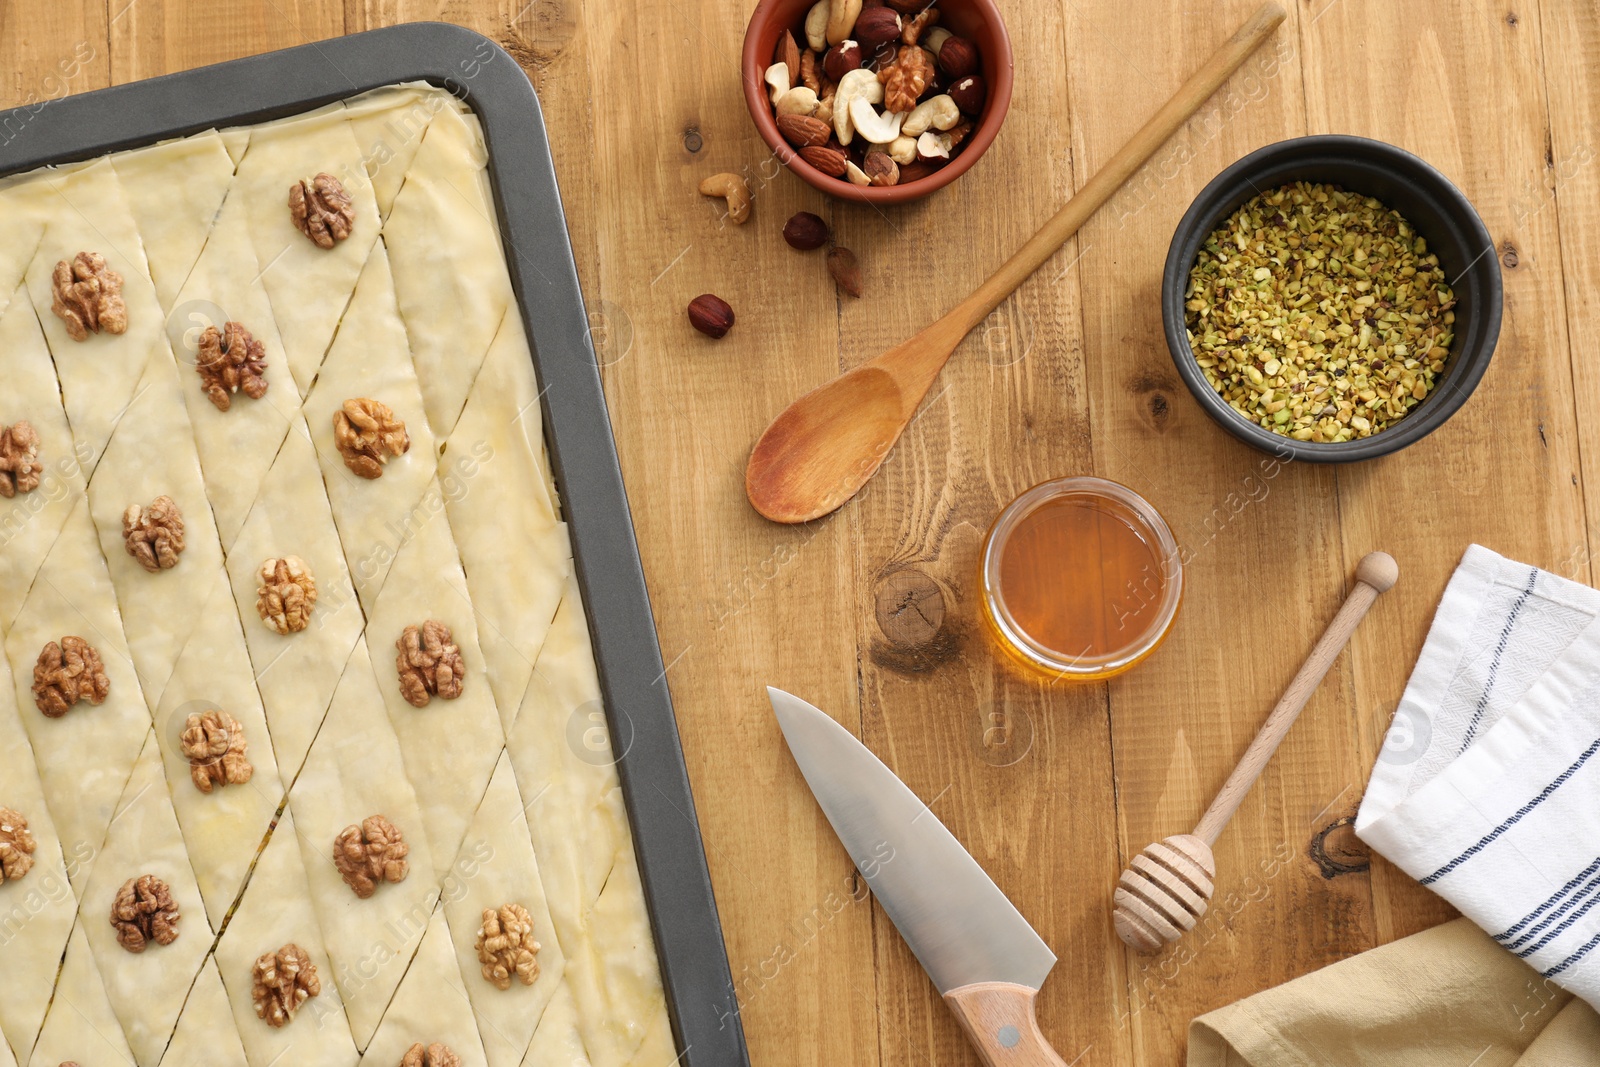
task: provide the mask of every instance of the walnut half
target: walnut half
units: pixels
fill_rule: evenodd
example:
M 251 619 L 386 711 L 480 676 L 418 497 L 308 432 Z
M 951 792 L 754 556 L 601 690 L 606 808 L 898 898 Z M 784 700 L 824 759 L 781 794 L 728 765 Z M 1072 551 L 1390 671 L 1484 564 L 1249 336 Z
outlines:
M 33 855 L 36 845 L 25 817 L 15 810 L 0 805 L 0 883 L 21 878 L 27 874 L 34 864 Z
M 405 425 L 386 404 L 368 398 L 354 398 L 345 400 L 341 409 L 333 417 L 335 443 L 347 467 L 361 478 L 376 479 L 382 475 L 384 465 L 390 457 L 402 455 L 409 450 L 410 442 Z
M 370 898 L 381 881 L 397 884 L 405 879 L 409 872 L 407 858 L 409 850 L 399 829 L 380 814 L 367 817 L 361 824 L 348 826 L 337 837 L 334 844 L 334 862 L 344 880 L 360 899 Z
M 482 968 L 483 976 L 501 990 L 509 990 L 513 974 L 525 985 L 532 985 L 540 973 L 537 954 L 542 946 L 533 937 L 533 922 L 527 910 L 519 904 L 509 903 L 498 909 L 485 909 L 475 946 Z
M 137 504 L 129 505 L 123 515 L 123 534 L 127 551 L 147 571 L 153 573 L 176 566 L 179 556 L 184 549 L 184 525 L 181 510 L 171 497 L 163 495 L 157 497 L 147 508 Z
M 268 384 L 265 380 L 266 360 L 264 346 L 241 323 L 229 321 L 220 332 L 216 326 L 208 326 L 199 337 L 196 367 L 202 381 L 202 389 L 215 407 L 226 413 L 230 408 L 232 394 L 242 391 L 250 399 L 260 399 L 267 392 Z
M 441 1043 L 434 1043 L 425 1046 L 421 1043 L 416 1043 L 405 1053 L 399 1067 L 461 1067 L 461 1060 L 449 1047 Z
M 252 999 L 256 1015 L 276 1029 L 291 1021 L 301 1005 L 307 1000 L 320 994 L 320 983 L 315 965 L 304 950 L 294 943 L 288 943 L 275 952 L 265 953 L 254 962 L 252 980 Z
M 49 718 L 60 718 L 81 700 L 97 706 L 103 703 L 109 692 L 109 682 L 99 652 L 80 637 L 64 636 L 59 643 L 50 641 L 41 651 L 34 669 L 33 692 L 38 709 Z
M 12 498 L 18 493 L 30 492 L 39 486 L 42 467 L 38 460 L 39 438 L 30 423 L 25 420 L 20 420 L 9 427 L 0 426 L 0 497 Z
M 52 310 L 64 323 L 69 336 L 76 341 L 85 341 L 90 333 L 123 334 L 128 326 L 127 309 L 121 293 L 123 279 L 119 273 L 109 268 L 101 253 L 79 252 L 71 261 L 63 260 L 57 263 L 52 276 L 53 295 Z
M 112 905 L 110 922 L 116 928 L 118 943 L 130 953 L 143 953 L 151 940 L 164 947 L 178 938 L 179 909 L 171 894 L 168 884 L 153 875 L 146 874 L 127 881 L 118 892 Z
M 421 627 L 407 626 L 396 644 L 398 650 L 397 663 L 401 693 L 408 702 L 416 707 L 426 707 L 435 693 L 445 700 L 460 697 L 463 687 L 465 670 L 458 646 L 454 644 L 450 628 L 442 622 L 429 619 Z
M 292 222 L 321 249 L 332 249 L 338 242 L 350 237 L 356 217 L 351 198 L 337 178 L 327 173 L 319 173 L 314 178 L 298 181 L 290 188 L 289 205 Z
M 187 718 L 180 738 L 182 754 L 189 760 L 192 780 L 201 793 L 210 794 L 216 785 L 245 784 L 253 777 L 253 768 L 246 756 L 247 742 L 242 725 L 231 715 L 219 709 L 211 709 L 201 713 L 192 713 Z
M 309 619 L 318 597 L 317 585 L 308 565 L 300 557 L 292 556 L 266 559 L 258 573 L 258 614 L 267 625 L 281 635 L 303 631 L 309 624 Z

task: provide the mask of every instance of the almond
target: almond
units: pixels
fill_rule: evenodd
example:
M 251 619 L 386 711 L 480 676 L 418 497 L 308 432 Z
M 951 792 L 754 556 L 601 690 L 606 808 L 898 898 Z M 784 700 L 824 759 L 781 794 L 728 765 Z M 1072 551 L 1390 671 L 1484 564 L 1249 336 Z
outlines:
M 826 144 L 833 132 L 831 125 L 809 115 L 793 113 L 776 115 L 776 121 L 780 134 L 789 142 L 798 148 L 804 149 L 810 146 L 821 146 Z
M 778 40 L 774 50 L 772 63 L 785 63 L 792 79 L 797 77 L 800 69 L 800 52 L 796 41 L 792 32 L 786 31 Z
M 799 148 L 799 155 L 811 165 L 824 173 L 837 178 L 844 177 L 849 157 L 843 149 L 830 145 L 813 145 Z
M 852 297 L 859 298 L 862 293 L 862 281 L 861 272 L 857 258 L 851 250 L 842 246 L 836 246 L 827 254 L 827 267 L 839 290 Z

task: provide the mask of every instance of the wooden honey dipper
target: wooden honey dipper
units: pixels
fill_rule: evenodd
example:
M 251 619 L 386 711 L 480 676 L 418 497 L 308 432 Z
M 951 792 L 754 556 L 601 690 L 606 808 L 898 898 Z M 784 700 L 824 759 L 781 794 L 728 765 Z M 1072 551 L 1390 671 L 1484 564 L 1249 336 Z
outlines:
M 1121 875 L 1114 896 L 1114 926 L 1122 940 L 1139 952 L 1153 953 L 1193 928 L 1206 911 L 1214 888 L 1215 865 L 1212 846 L 1379 594 L 1391 588 L 1399 576 L 1397 562 L 1381 550 L 1364 555 L 1356 568 L 1356 584 L 1192 833 L 1172 836 L 1146 847 Z

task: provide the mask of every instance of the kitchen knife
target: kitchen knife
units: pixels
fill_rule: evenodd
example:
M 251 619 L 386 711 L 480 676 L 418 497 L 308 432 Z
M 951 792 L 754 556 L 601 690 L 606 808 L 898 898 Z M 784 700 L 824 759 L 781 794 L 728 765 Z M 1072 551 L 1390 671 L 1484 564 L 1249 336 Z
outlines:
M 992 1067 L 1067 1067 L 1038 1029 L 1033 1001 L 1057 958 L 996 885 L 931 811 L 879 760 L 850 733 L 820 710 L 787 692 L 769 686 L 768 694 L 790 750 L 817 800 L 850 857 L 985 1061 Z

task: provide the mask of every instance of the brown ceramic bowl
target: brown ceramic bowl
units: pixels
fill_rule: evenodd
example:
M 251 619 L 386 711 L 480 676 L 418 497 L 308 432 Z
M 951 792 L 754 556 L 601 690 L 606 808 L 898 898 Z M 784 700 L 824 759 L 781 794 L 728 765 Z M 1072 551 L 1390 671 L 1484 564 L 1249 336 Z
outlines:
M 996 137 L 1008 110 L 1013 86 L 1013 58 L 1008 34 L 994 0 L 937 0 L 941 26 L 973 41 L 980 52 L 980 72 L 988 88 L 986 105 L 966 143 L 948 164 L 920 179 L 888 187 L 865 187 L 825 174 L 806 162 L 780 135 L 763 77 L 783 31 L 792 29 L 803 48 L 802 23 L 816 0 L 759 0 L 746 32 L 741 65 L 744 95 L 755 126 L 778 160 L 809 184 L 828 195 L 875 204 L 902 203 L 921 198 L 953 182 L 975 164 Z

